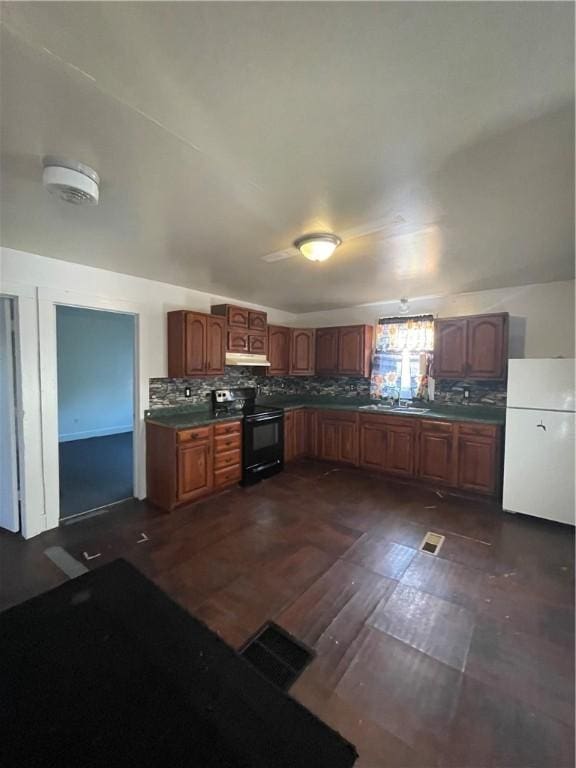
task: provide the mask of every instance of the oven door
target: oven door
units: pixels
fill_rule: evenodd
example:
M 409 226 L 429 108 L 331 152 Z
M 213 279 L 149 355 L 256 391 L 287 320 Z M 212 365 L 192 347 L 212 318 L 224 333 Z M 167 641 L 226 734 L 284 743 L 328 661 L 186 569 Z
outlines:
M 283 419 L 283 414 L 274 414 L 272 415 L 252 416 L 245 418 L 243 433 L 243 479 L 245 483 L 255 482 L 279 471 L 283 468 L 283 444 L 284 440 Z

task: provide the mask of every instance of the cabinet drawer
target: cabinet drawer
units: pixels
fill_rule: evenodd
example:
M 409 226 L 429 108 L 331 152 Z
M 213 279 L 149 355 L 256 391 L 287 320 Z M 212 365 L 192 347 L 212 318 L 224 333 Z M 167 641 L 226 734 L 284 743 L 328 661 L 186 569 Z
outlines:
M 358 413 L 351 411 L 328 410 L 319 412 L 319 419 L 326 421 L 344 421 L 356 424 L 358 420 Z
M 497 434 L 498 428 L 496 425 L 492 425 L 469 423 L 460 424 L 459 429 L 461 435 L 472 436 L 480 436 L 490 438 L 495 438 Z
M 217 436 L 214 440 L 216 454 L 221 453 L 228 452 L 232 450 L 239 450 L 241 446 L 241 442 L 240 433 Z
M 227 422 L 214 425 L 214 432 L 215 436 L 229 435 L 231 434 L 240 433 L 241 429 L 241 421 L 237 421 L 233 422 Z
M 440 433 L 451 434 L 453 430 L 453 423 L 449 422 L 436 421 L 426 420 L 422 419 L 421 422 L 421 427 L 422 431 Z
M 214 473 L 214 485 L 216 488 L 225 486 L 232 483 L 241 481 L 241 467 L 238 465 L 233 467 L 216 470 Z
M 210 437 L 211 429 L 210 425 L 205 427 L 202 427 L 185 430 L 179 430 L 177 433 L 177 439 L 179 443 L 195 441 L 207 441 Z
M 216 453 L 214 460 L 214 466 L 216 470 L 227 468 L 231 468 L 241 464 L 241 451 L 237 449 L 226 452 Z

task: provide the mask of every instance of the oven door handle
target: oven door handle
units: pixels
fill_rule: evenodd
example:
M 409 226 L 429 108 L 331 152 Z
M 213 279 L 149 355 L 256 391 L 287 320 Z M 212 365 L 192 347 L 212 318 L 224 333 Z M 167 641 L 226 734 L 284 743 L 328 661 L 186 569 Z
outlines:
M 273 416 L 253 417 L 246 421 L 249 423 L 259 423 L 273 421 L 282 421 L 282 415 L 271 415 Z

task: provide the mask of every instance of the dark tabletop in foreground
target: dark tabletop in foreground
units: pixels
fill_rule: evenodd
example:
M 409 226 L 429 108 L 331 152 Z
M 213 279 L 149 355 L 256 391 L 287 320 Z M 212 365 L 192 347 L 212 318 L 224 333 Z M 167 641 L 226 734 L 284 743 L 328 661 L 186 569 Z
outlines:
M 192 617 L 125 561 L 118 560 L 0 614 L 0 752 L 5 766 L 104 767 L 116 765 L 219 768 L 347 768 L 355 763 L 355 748 L 296 701 L 271 684 L 203 624 Z

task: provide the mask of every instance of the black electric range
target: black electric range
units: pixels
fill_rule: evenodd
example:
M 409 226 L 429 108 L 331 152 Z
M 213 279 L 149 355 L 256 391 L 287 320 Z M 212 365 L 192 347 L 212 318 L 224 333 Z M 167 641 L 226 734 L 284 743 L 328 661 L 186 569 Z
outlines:
M 243 420 L 242 484 L 249 485 L 282 471 L 284 464 L 284 414 L 283 409 L 271 406 L 256 405 L 255 401 L 257 392 L 255 388 L 218 389 L 212 391 L 212 407 L 215 415 L 229 415 L 242 414 Z

